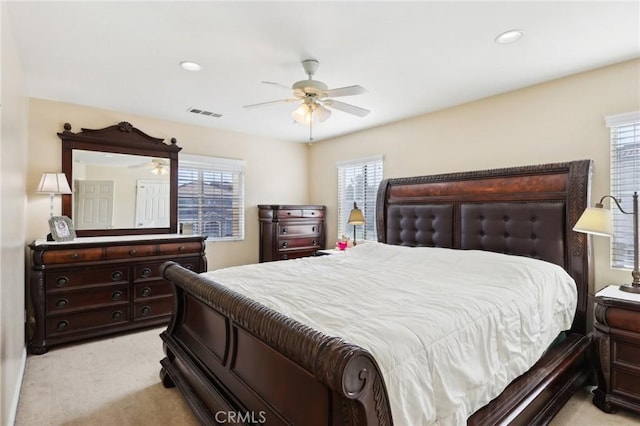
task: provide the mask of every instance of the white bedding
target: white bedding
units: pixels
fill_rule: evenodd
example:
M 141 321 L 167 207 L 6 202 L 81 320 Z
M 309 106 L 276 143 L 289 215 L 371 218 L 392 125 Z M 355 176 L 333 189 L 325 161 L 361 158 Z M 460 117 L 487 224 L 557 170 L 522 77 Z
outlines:
M 342 254 L 228 268 L 205 273 L 211 279 L 328 335 L 341 337 L 370 351 L 380 366 L 388 392 L 395 425 L 464 425 L 469 416 L 499 394 L 514 379 L 529 369 L 541 356 L 560 331 L 570 328 L 576 308 L 577 293 L 574 281 L 561 267 L 540 260 L 480 251 L 468 251 L 433 248 L 413 248 L 366 242 Z

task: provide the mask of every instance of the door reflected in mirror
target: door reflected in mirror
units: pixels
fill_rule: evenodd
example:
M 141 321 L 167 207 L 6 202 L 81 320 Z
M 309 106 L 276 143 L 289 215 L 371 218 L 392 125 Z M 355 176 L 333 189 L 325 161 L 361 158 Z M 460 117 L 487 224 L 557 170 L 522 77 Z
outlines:
M 147 228 L 163 228 L 170 226 L 170 167 L 168 158 L 158 158 L 146 156 L 122 154 L 73 149 L 73 218 L 76 230 Z

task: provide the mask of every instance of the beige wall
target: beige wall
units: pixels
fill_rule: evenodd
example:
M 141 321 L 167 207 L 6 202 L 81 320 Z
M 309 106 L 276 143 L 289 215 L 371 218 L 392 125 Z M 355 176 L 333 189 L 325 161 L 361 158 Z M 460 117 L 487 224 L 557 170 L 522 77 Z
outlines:
M 640 59 L 575 75 L 396 123 L 314 144 L 311 148 L 309 173 L 310 179 L 310 202 L 328 205 L 328 242 L 337 236 L 336 211 L 337 204 L 335 163 L 339 160 L 347 160 L 378 154 L 384 154 L 384 178 L 453 172 L 585 159 L 593 159 L 596 164 L 592 194 L 594 198 L 609 193 L 609 134 L 604 122 L 604 116 L 640 110 Z M 609 240 L 604 237 L 594 237 L 596 280 L 596 289 L 609 284 L 626 282 L 631 279 L 630 272 L 611 269 L 609 265 Z
M 13 425 L 26 357 L 24 338 L 25 228 L 25 175 L 27 151 L 27 103 L 21 69 L 5 4 L 3 1 L 0 5 L 1 25 L 1 61 L 2 67 L 0 100 L 1 104 L 0 167 L 0 244 L 1 250 L 0 259 L 0 425 Z
M 182 149 L 181 153 L 196 154 L 246 160 L 245 191 L 245 240 L 234 242 L 208 242 L 206 250 L 209 269 L 241 264 L 258 262 L 258 224 L 257 205 L 263 203 L 307 203 L 308 186 L 307 177 L 307 145 L 282 142 L 204 127 L 190 125 L 77 105 L 32 98 L 29 104 L 29 163 L 27 169 L 27 222 L 28 226 L 27 241 L 42 239 L 48 232 L 49 196 L 33 193 L 43 171 L 61 171 L 61 143 L 56 133 L 62 131 L 65 122 L 71 123 L 73 132 L 78 132 L 81 128 L 98 129 L 125 121 L 154 137 L 163 138 L 167 142 L 174 136 Z M 60 198 L 55 198 L 54 214 L 60 214 Z

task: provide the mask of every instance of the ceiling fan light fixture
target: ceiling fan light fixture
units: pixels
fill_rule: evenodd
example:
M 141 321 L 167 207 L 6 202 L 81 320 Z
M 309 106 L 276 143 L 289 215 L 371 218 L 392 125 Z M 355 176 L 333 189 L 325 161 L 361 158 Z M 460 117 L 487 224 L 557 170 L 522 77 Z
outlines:
M 298 123 L 305 125 L 310 125 L 313 118 L 313 113 L 312 108 L 307 103 L 300 105 L 297 109 L 292 112 L 292 118 Z
M 164 175 L 168 174 L 168 170 L 167 169 L 164 165 L 160 164 L 156 164 L 151 170 L 151 173 L 157 175 Z
M 331 115 L 331 111 L 322 105 L 318 104 L 315 109 L 314 114 L 314 116 L 318 118 L 317 119 L 319 122 L 323 122 L 327 120 Z

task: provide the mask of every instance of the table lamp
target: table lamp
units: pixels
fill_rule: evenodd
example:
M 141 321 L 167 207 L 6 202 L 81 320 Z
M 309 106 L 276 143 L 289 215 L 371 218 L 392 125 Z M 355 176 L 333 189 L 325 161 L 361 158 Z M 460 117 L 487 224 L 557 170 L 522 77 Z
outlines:
M 72 194 L 71 190 L 64 173 L 45 172 L 42 176 L 37 191 L 39 193 L 48 193 L 50 196 L 50 217 L 53 217 L 53 205 L 54 195 L 59 194 Z
M 610 195 L 603 196 L 600 201 L 594 207 L 590 207 L 585 210 L 573 228 L 574 231 L 590 234 L 605 236 L 611 236 L 613 233 L 613 229 L 611 211 L 603 208 L 603 202 L 605 198 L 611 198 L 619 210 L 624 214 L 633 214 L 633 220 L 634 259 L 634 268 L 632 272 L 632 283 L 620 285 L 620 290 L 632 293 L 640 293 L 640 277 L 638 255 L 638 194 L 634 191 L 633 198 L 633 212 L 628 212 L 624 211 L 616 198 Z
M 353 208 L 351 211 L 348 220 L 348 224 L 354 226 L 354 235 L 353 246 L 357 245 L 356 240 L 356 225 L 363 225 L 367 223 L 364 217 L 363 213 L 357 206 L 355 200 L 354 202 Z

